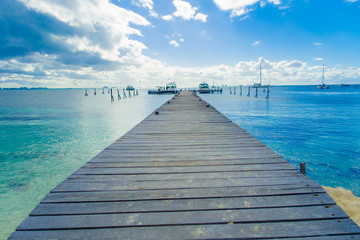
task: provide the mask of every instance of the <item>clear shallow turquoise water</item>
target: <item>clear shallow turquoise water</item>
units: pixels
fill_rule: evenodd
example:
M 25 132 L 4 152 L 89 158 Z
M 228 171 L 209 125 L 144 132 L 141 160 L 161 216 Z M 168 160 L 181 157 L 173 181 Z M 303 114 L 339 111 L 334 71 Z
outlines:
M 150 96 L 145 92 L 140 92 L 138 96 L 110 103 L 110 94 L 102 94 L 98 90 L 98 95 L 94 96 L 91 89 L 88 97 L 84 97 L 84 90 L 30 90 L 0 91 L 0 239 L 6 239 L 45 195 L 68 176 L 95 155 L 128 131 L 147 116 L 156 108 L 168 100 L 172 96 Z
M 99 90 L 97 96 L 93 96 L 91 90 L 88 97 L 84 97 L 84 90 L 62 90 L 0 91 L 0 239 L 6 239 L 16 227 L 48 192 L 96 154 L 128 131 L 159 106 L 168 100 L 171 96 L 161 96 L 147 95 L 145 91 L 138 96 L 111 103 L 109 94 L 102 95 Z M 335 187 L 340 186 L 352 190 L 360 196 L 360 90 L 353 87 L 332 87 L 328 90 L 318 90 L 313 86 L 304 86 L 300 87 L 271 87 L 270 101 L 264 100 L 265 93 L 259 92 L 259 98 L 246 98 L 247 89 L 243 88 L 243 97 L 239 97 L 239 88 L 237 88 L 237 96 L 230 95 L 228 89 L 224 89 L 224 94 L 216 94 L 202 95 L 203 98 L 236 123 L 245 129 L 296 166 L 302 161 L 307 162 L 307 175 L 323 185 Z
M 308 176 L 323 186 L 342 187 L 354 191 L 355 195 L 360 196 L 360 88 L 356 90 L 355 86 L 345 87 L 332 86 L 327 90 L 319 90 L 312 86 L 284 87 L 271 87 L 269 101 L 264 99 L 266 93 L 259 92 L 259 96 L 256 100 L 252 93 L 250 98 L 239 96 L 239 86 L 236 91 L 238 96 L 230 95 L 229 89 L 225 89 L 223 96 L 215 94 L 201 96 L 234 122 L 239 125 L 297 167 L 300 162 L 306 162 Z M 243 87 L 243 96 L 249 91 Z

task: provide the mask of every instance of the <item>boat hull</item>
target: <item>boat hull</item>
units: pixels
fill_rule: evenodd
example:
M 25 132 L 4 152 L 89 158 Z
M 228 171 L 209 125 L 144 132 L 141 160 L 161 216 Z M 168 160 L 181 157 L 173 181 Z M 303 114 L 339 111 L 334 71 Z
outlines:
M 175 94 L 179 93 L 179 90 L 159 90 L 161 91 L 157 90 L 150 90 L 149 89 L 148 94 Z

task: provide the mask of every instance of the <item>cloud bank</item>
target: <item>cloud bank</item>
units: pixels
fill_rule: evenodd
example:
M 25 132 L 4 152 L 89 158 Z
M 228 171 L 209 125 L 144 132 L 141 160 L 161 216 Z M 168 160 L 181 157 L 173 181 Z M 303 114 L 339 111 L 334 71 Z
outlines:
M 148 87 L 159 85 L 164 85 L 169 77 L 177 82 L 179 87 L 192 87 L 203 81 L 214 82 L 218 85 L 228 85 L 251 84 L 258 81 L 259 69 L 259 62 L 262 62 L 264 81 L 273 84 L 318 84 L 321 78 L 321 64 L 311 66 L 304 62 L 296 60 L 290 61 L 272 61 L 262 58 L 250 61 L 240 61 L 233 65 L 220 65 L 200 67 L 190 67 L 170 66 L 164 62 L 144 55 L 143 50 L 148 48 L 141 42 L 142 34 L 138 27 L 151 27 L 151 23 L 141 15 L 117 6 L 106 0 L 74 0 L 70 1 L 56 0 L 1 0 L 0 5 L 0 27 L 2 31 L 0 38 L 0 87 L 40 86 L 55 87 L 84 87 L 123 86 L 130 84 L 135 86 Z M 347 82 L 351 83 L 360 78 L 360 68 L 354 67 L 346 68 L 332 68 L 326 69 L 325 77 L 328 84 L 333 83 Z M 187 19 L 195 19 L 198 13 L 196 8 L 186 5 L 183 9 L 178 7 L 173 16 Z M 245 1 L 236 5 L 233 1 L 216 1 L 225 9 L 239 9 L 257 1 Z M 175 46 L 185 41 L 180 34 L 169 38 L 169 43 Z M 153 4 L 150 0 L 139 0 L 140 7 L 152 10 Z M 176 2 L 183 4 L 184 0 Z

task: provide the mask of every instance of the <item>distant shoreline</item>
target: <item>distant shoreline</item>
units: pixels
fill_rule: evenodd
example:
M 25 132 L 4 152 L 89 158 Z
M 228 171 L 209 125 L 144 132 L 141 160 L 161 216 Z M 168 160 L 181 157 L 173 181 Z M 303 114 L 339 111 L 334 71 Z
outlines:
M 5 88 L 7 87 L 1 88 L 0 86 L 0 90 L 53 90 L 74 89 L 90 89 L 97 88 L 95 89 L 110 88 L 105 86 L 103 87 L 52 87 L 26 87 L 10 88 L 12 87 Z M 315 87 L 319 85 L 317 84 L 310 84 L 306 85 L 270 85 L 270 87 Z M 354 83 L 352 84 L 346 84 L 346 86 L 341 86 L 341 84 L 329 84 L 327 85 L 331 87 L 342 88 L 355 87 L 357 88 L 359 84 Z M 244 85 L 241 84 L 237 85 L 219 85 L 219 87 L 226 87 L 231 88 L 235 87 L 244 86 L 242 87 L 252 86 L 252 84 L 246 84 Z M 152 89 L 154 87 L 140 87 L 142 88 L 138 88 L 138 89 L 149 90 L 147 89 Z M 181 89 L 195 89 L 198 87 L 184 87 L 182 88 L 178 88 Z M 110 87 L 112 88 L 118 88 L 116 87 Z M 118 87 L 121 88 L 123 87 Z

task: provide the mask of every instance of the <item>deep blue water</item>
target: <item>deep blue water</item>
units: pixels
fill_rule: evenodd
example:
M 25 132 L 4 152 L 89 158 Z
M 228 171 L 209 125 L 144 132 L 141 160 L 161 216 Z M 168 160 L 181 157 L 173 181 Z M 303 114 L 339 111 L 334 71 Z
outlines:
M 99 152 L 133 127 L 159 106 L 172 97 L 148 95 L 143 91 L 136 97 L 124 99 L 111 103 L 109 94 L 101 94 L 100 90 L 95 97 L 89 90 L 89 97 L 84 97 L 84 90 L 66 89 L 62 90 L 0 90 L 0 239 L 5 239 L 47 193 L 69 175 Z M 334 187 L 340 186 L 360 194 L 360 90 L 352 86 L 342 88 L 334 86 L 327 90 L 318 90 L 313 86 L 293 86 L 291 87 L 272 87 L 269 100 L 264 99 L 265 93 L 259 91 L 259 98 L 254 98 L 252 93 L 250 98 L 246 97 L 247 89 L 243 88 L 243 96 L 239 96 L 239 86 L 236 90 L 236 95 L 230 95 L 227 87 L 222 94 L 201 95 L 202 97 L 230 119 L 249 132 L 296 166 L 301 162 L 307 162 L 307 175 L 322 185 Z
M 334 187 L 340 186 L 353 191 L 356 195 L 360 196 L 360 90 L 352 86 L 346 87 L 332 86 L 328 89 L 319 90 L 312 86 L 271 87 L 270 88 L 270 100 L 264 100 L 266 93 L 260 92 L 258 98 L 253 98 L 255 93 L 251 92 L 251 97 L 240 97 L 239 86 L 236 91 L 237 96 L 228 94 L 230 89 L 226 88 L 223 95 L 204 95 L 203 98 L 234 122 L 239 125 L 297 167 L 300 162 L 306 162 L 307 175 L 322 185 Z M 243 88 L 243 96 L 247 95 L 248 89 Z

